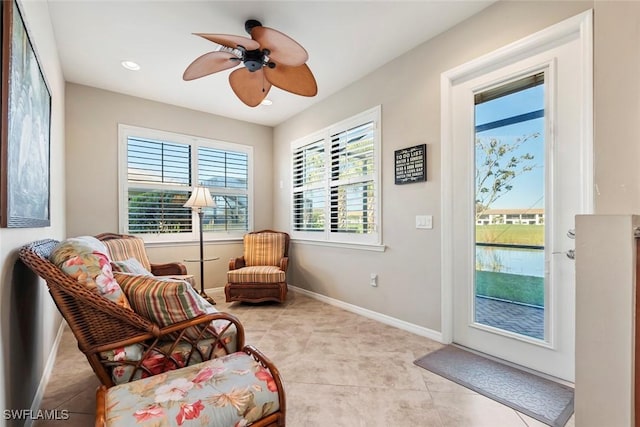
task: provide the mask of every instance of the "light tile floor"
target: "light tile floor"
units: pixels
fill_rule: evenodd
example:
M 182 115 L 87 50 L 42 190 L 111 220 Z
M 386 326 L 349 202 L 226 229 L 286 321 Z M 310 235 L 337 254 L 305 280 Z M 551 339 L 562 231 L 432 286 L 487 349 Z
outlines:
M 286 304 L 247 305 L 237 303 L 225 304 L 222 289 L 208 290 L 218 303 L 217 309 L 235 314 L 246 329 L 246 343 L 255 345 L 272 360 L 281 372 L 287 392 L 287 427 L 365 427 L 473 427 L 478 426 L 503 427 L 543 427 L 538 421 L 414 365 L 413 360 L 441 347 L 439 343 L 346 311 L 295 292 L 290 292 Z M 95 412 L 95 392 L 98 382 L 70 331 L 65 329 L 53 371 L 40 409 L 66 409 L 71 413 L 68 421 L 35 423 L 35 427 L 50 426 L 88 427 L 92 425 Z M 574 426 L 573 416 L 567 426 Z

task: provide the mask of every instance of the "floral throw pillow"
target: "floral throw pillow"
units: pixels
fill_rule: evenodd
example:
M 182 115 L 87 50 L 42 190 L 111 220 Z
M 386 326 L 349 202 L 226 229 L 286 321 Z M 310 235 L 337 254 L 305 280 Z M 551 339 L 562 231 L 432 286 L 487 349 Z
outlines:
M 91 290 L 125 308 L 131 308 L 125 295 L 113 275 L 109 258 L 106 252 L 101 252 L 102 247 L 106 248 L 100 241 L 90 236 L 84 236 L 79 238 L 71 238 L 62 242 L 55 247 L 50 257 L 50 261 L 66 273 Z

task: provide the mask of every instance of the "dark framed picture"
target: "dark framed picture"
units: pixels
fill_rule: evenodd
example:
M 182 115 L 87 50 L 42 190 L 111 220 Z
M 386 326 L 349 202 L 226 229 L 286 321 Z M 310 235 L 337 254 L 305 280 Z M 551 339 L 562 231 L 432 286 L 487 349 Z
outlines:
M 13 0 L 2 2 L 2 77 L 1 103 L 2 116 L 0 142 L 0 227 L 44 227 L 50 225 L 50 143 L 51 95 L 43 74 L 17 3 Z
M 395 162 L 394 160 L 395 172 L 395 185 L 405 184 L 426 181 L 426 144 L 422 144 L 394 151 Z

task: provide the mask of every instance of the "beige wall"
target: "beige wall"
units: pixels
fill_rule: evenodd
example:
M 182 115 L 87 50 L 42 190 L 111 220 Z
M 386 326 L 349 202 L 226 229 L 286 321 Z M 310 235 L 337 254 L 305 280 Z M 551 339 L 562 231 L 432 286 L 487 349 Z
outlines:
M 640 217 L 629 215 L 578 215 L 576 219 L 576 278 L 578 285 L 576 289 L 576 340 L 575 419 L 575 425 L 582 427 L 621 426 L 634 426 L 634 371 L 635 324 L 636 262 L 636 243 L 632 230 L 640 225 Z
M 638 52 L 640 37 L 640 2 L 595 2 L 594 77 L 594 111 L 595 207 L 597 215 L 576 217 L 576 394 L 575 399 L 576 425 L 588 427 L 605 425 L 628 426 L 637 425 L 638 421 L 634 409 L 633 375 L 635 371 L 633 358 L 635 341 L 634 303 L 636 276 L 636 253 L 632 230 L 640 224 L 640 218 L 634 214 L 640 213 L 640 175 L 638 165 L 640 158 L 640 127 L 637 122 L 640 115 L 640 56 Z
M 640 178 L 638 165 L 640 161 L 640 127 L 638 123 L 640 116 L 640 55 L 638 47 L 640 43 L 640 2 L 598 1 L 595 7 L 595 38 L 594 42 L 595 54 L 594 77 L 595 91 L 594 131 L 595 135 L 594 158 L 595 156 L 596 214 L 623 214 L 640 212 Z
M 107 231 L 115 232 L 119 231 L 118 216 L 118 124 L 125 124 L 254 146 L 254 193 L 255 197 L 254 224 L 255 229 L 270 228 L 273 222 L 272 185 L 272 128 L 231 119 L 85 86 L 68 83 L 66 90 L 66 116 L 67 136 L 66 147 L 67 217 L 67 236 L 92 235 Z M 241 244 L 236 242 L 224 244 L 206 244 L 205 256 L 220 256 L 222 260 L 206 263 L 205 274 L 205 287 L 216 287 L 224 285 L 228 259 L 242 254 Z M 159 263 L 199 257 L 199 246 L 195 243 L 177 246 L 149 246 L 148 253 L 151 261 Z M 187 267 L 190 273 L 199 274 L 199 264 L 188 262 Z
M 47 2 L 22 2 L 23 14 L 52 95 L 50 163 L 51 167 L 50 206 L 51 226 L 43 228 L 17 229 L 0 229 L 0 332 L 2 336 L 0 351 L 0 409 L 30 409 L 51 353 L 61 320 L 56 308 L 46 289 L 46 285 L 17 260 L 17 249 L 30 241 L 47 238 L 62 238 L 65 234 L 64 138 L 64 83 L 49 17 Z M 1 420 L 0 425 L 23 425 L 22 422 Z
M 438 37 L 421 45 L 276 128 L 274 134 L 274 194 L 275 198 L 274 227 L 290 230 L 290 141 L 378 104 L 382 105 L 382 211 L 383 241 L 387 248 L 384 253 L 323 247 L 294 243 L 291 253 L 291 284 L 439 332 L 441 328 L 440 225 L 440 74 L 447 70 L 590 8 L 591 2 L 506 2 L 496 4 Z M 423 143 L 427 144 L 427 182 L 400 186 L 394 185 L 393 156 L 394 150 Z M 415 230 L 415 215 L 434 214 L 434 228 L 430 230 Z M 379 275 L 379 286 L 375 289 L 369 285 L 369 275 L 372 271 Z M 279 189 L 279 181 L 285 182 L 284 188 Z

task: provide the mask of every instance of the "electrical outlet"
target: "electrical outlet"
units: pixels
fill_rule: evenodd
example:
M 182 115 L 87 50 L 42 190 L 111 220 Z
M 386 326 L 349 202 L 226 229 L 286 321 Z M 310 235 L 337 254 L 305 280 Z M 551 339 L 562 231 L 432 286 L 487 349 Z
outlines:
M 378 285 L 377 278 L 377 274 L 375 273 L 371 273 L 370 276 L 370 285 L 373 287 L 377 287 Z

